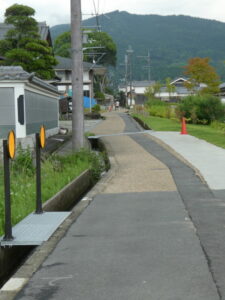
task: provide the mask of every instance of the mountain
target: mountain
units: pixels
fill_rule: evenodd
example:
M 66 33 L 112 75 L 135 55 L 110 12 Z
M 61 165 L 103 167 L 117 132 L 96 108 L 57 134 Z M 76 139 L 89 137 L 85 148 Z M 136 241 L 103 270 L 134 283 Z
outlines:
M 151 63 L 151 80 L 164 80 L 167 76 L 172 78 L 183 75 L 183 66 L 187 64 L 188 59 L 192 57 L 210 57 L 212 65 L 215 66 L 217 71 L 220 75 L 222 80 L 225 80 L 225 23 L 217 21 L 198 18 L 180 15 L 176 16 L 142 15 L 131 14 L 123 11 L 115 11 L 101 16 L 100 15 L 99 20 L 102 30 L 110 34 L 117 45 L 118 49 L 118 61 L 115 74 L 117 78 L 124 78 L 124 66 L 120 66 L 124 63 L 124 57 L 129 45 L 131 45 L 134 51 L 133 56 L 133 79 L 140 80 L 147 79 L 147 70 L 143 68 L 147 64 L 145 59 L 136 56 L 146 56 L 150 49 Z M 69 31 L 69 24 L 54 26 L 51 30 L 53 38 L 65 31 Z M 91 18 L 83 21 L 83 26 L 96 26 L 96 18 Z

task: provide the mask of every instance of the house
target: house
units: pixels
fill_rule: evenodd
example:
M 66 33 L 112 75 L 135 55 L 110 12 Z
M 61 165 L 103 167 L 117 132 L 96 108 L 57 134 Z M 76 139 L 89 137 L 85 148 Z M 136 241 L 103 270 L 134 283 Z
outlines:
M 50 32 L 49 26 L 47 26 L 46 22 L 39 22 L 38 24 L 39 32 L 41 39 L 47 41 L 50 47 L 53 47 L 53 45 Z M 14 28 L 14 26 L 10 24 L 0 23 L 0 40 L 6 39 L 5 38 L 5 36 L 8 30 Z
M 126 85 L 120 85 L 119 87 L 119 91 L 123 91 L 126 95 L 128 98 L 128 103 L 129 105 L 130 93 L 130 89 L 132 92 L 132 104 L 140 105 L 144 104 L 147 99 L 145 95 L 144 96 L 146 89 L 147 88 L 155 83 L 155 81 L 132 81 L 132 83 L 130 85 L 129 83 Z
M 175 79 L 169 84 L 174 86 L 174 90 L 170 92 L 169 92 L 167 87 L 166 86 L 162 86 L 160 90 L 160 92 L 155 94 L 155 97 L 158 98 L 163 101 L 172 102 L 177 102 L 186 97 L 190 95 L 193 95 L 193 91 L 187 88 L 188 79 L 183 77 L 180 77 Z M 207 86 L 205 84 L 201 84 L 195 89 L 198 91 Z
M 220 87 L 220 91 L 219 95 L 221 99 L 222 102 L 225 103 L 225 83 L 221 83 L 223 84 L 220 84 L 219 89 Z
M 54 67 L 58 79 L 51 83 L 53 84 L 57 87 L 59 92 L 63 95 L 68 95 L 68 94 L 72 89 L 72 62 L 71 58 L 66 58 L 58 56 L 56 56 L 58 63 L 59 64 Z M 106 72 L 106 68 L 102 66 L 86 62 L 83 62 L 83 86 L 84 96 L 90 97 L 92 98 L 94 94 L 93 88 L 94 76 L 95 75 L 101 75 L 103 76 Z

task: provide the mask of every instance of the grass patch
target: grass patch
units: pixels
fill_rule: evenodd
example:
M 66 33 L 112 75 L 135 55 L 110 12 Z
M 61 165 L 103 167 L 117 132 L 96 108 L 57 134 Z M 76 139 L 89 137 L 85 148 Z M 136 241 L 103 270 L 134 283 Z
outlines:
M 103 159 L 97 154 L 93 152 L 82 150 L 82 151 L 66 156 L 58 156 L 52 155 L 42 163 L 42 200 L 45 202 L 54 195 L 66 185 L 81 174 L 84 170 L 89 169 L 91 170 L 93 181 L 97 181 L 100 177 L 101 174 L 104 169 Z M 32 158 L 28 150 L 20 153 L 15 161 L 12 162 L 11 167 L 11 194 L 12 216 L 12 224 L 14 225 L 17 223 L 30 213 L 35 210 L 36 188 L 36 183 L 35 170 L 33 166 Z M 4 223 L 4 187 L 3 169 L 0 165 L 0 235 L 3 235 Z
M 136 114 L 132 115 L 140 119 L 148 125 L 152 130 L 159 131 L 179 131 L 180 129 L 180 124 L 177 120 L 173 120 L 164 118 L 149 116 L 145 116 L 138 114 Z
M 225 135 L 224 130 L 217 128 L 213 128 L 212 126 L 208 125 L 201 125 L 187 124 L 187 128 L 188 134 L 204 140 L 210 143 L 225 149 Z M 180 132 L 181 130 L 181 123 L 176 120 L 169 119 L 150 116 L 144 116 L 137 114 L 134 115 L 139 118 L 145 122 L 150 128 L 156 131 L 176 131 Z

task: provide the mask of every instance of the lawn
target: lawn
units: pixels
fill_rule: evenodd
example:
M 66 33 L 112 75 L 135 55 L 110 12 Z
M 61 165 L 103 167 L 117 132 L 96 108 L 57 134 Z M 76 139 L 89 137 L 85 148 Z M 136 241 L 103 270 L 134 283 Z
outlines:
M 83 150 L 83 151 L 63 157 L 52 155 L 42 163 L 42 200 L 45 202 L 60 190 L 67 184 L 80 175 L 85 169 L 91 169 L 93 181 L 97 181 L 104 168 L 101 157 L 93 152 Z M 11 163 L 11 198 L 12 220 L 13 225 L 17 223 L 30 213 L 35 210 L 36 188 L 35 182 L 36 179 L 32 159 L 29 152 L 23 152 L 18 155 L 17 159 Z M 0 164 L 0 237 L 3 233 L 4 225 L 4 194 L 3 169 Z
M 215 145 L 225 149 L 225 135 L 224 131 L 217 129 L 210 127 L 212 126 L 206 125 L 201 125 L 187 124 L 187 128 L 188 134 L 204 140 Z M 150 128 L 156 131 L 181 131 L 181 125 L 177 120 L 173 120 L 164 118 L 149 116 L 144 116 L 140 114 L 135 114 L 135 116 L 139 118 L 145 122 Z

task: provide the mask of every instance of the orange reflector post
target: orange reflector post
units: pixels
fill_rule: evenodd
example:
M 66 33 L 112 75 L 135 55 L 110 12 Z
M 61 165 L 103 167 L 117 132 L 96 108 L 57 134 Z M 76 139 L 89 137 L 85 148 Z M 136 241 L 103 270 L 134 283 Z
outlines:
M 9 132 L 8 137 L 8 144 L 7 142 L 8 148 L 8 153 L 10 158 L 13 159 L 15 155 L 16 147 L 15 134 L 13 130 Z
M 43 148 L 45 147 L 46 140 L 46 136 L 45 127 L 43 126 L 41 126 L 40 131 L 40 147 Z

